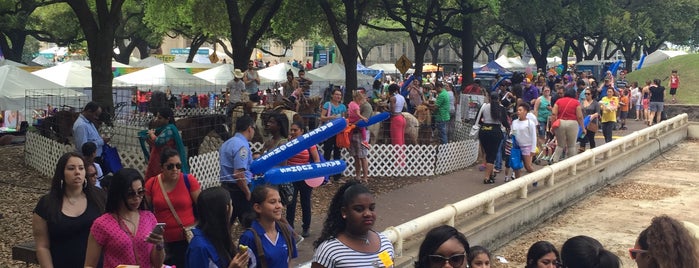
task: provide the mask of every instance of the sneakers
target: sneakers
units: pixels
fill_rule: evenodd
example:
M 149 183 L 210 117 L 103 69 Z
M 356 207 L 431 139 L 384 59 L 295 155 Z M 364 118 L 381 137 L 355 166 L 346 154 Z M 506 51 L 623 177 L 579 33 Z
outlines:
M 370 149 L 370 144 L 368 142 L 364 141 L 361 142 L 362 146 L 364 146 L 366 149 Z

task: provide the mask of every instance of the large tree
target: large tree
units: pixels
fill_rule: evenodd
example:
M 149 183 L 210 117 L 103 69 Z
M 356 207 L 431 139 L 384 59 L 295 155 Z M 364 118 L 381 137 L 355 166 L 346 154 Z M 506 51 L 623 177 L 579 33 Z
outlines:
M 122 8 L 125 0 L 64 0 L 72 9 L 75 13 L 77 17 L 84 34 L 88 49 L 92 74 L 92 99 L 101 105 L 107 112 L 111 113 L 114 106 L 112 96 L 112 83 L 113 77 L 111 68 L 115 35 L 116 28 L 119 26 Z
M 547 65 L 547 58 L 551 48 L 555 46 L 559 39 L 562 30 L 560 26 L 561 17 L 556 14 L 561 14 L 564 7 L 574 0 L 534 0 L 525 2 L 517 0 L 503 0 L 500 16 L 500 25 L 509 32 L 523 39 L 539 69 L 546 69 Z
M 366 20 L 366 16 L 370 6 L 373 1 L 369 0 L 343 0 L 341 4 L 336 0 L 316 0 L 319 4 L 326 15 L 328 24 L 331 30 L 335 43 L 343 58 L 346 72 L 346 78 L 345 85 L 348 90 L 356 89 L 358 84 L 356 67 L 358 55 L 358 32 L 360 25 Z M 352 99 L 351 94 L 344 94 L 344 102 L 349 103 Z
M 38 40 L 46 42 L 51 42 L 64 45 L 75 42 L 81 38 L 77 25 L 77 21 L 71 13 L 69 8 L 61 4 L 55 4 L 60 1 L 54 0 L 0 0 L 0 48 L 7 59 L 19 62 L 21 61 L 25 43 L 28 36 L 31 36 Z
M 397 40 L 400 40 L 406 37 L 404 33 L 395 32 L 391 31 L 383 31 L 363 26 L 359 28 L 358 35 L 358 46 L 361 50 L 359 56 L 360 60 L 363 65 L 367 64 L 366 60 L 372 50 L 377 47 L 383 46 L 383 45 L 396 43 Z M 370 24 L 387 24 L 391 22 L 382 20 L 380 21 L 370 22 Z M 385 27 L 393 27 L 396 25 L 382 25 Z
M 414 46 L 415 54 L 414 63 L 415 75 L 421 76 L 426 53 L 431 43 L 434 38 L 447 32 L 449 23 L 451 19 L 460 14 L 459 9 L 449 5 L 449 1 L 431 0 L 382 0 L 381 5 L 383 10 L 390 19 L 399 23 L 403 27 L 399 28 L 386 28 L 375 25 L 368 26 L 383 30 L 396 31 L 404 31 L 408 33 L 409 38 Z
M 231 57 L 234 61 L 235 67 L 243 70 L 247 70 L 247 63 L 256 47 L 258 42 L 270 28 L 271 22 L 280 7 L 282 0 L 263 0 L 245 1 L 230 0 L 225 1 L 230 31 L 230 40 L 233 52 Z
M 146 0 L 133 0 L 125 3 L 122 11 L 120 23 L 115 32 L 115 46 L 119 49 L 119 53 L 114 53 L 114 59 L 118 62 L 125 64 L 129 64 L 130 57 L 134 50 L 138 49 L 141 60 L 148 57 L 150 52 L 150 47 L 159 47 L 162 41 L 164 35 L 149 28 L 144 22 Z

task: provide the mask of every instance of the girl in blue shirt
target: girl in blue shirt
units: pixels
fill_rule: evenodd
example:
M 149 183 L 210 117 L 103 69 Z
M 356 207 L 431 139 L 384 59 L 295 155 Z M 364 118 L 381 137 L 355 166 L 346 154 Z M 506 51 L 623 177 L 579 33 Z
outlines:
M 192 230 L 194 234 L 193 238 L 190 242 L 186 254 L 187 267 L 198 267 L 237 268 L 248 267 L 249 263 L 249 256 L 247 251 L 238 252 L 232 244 L 231 233 L 231 226 L 230 221 L 233 209 L 232 203 L 228 191 L 220 187 L 213 187 L 202 191 L 199 196 L 196 204 L 199 217 L 199 221 L 196 228 Z
M 272 268 L 277 267 L 282 268 L 288 268 L 290 260 L 297 257 L 296 241 L 293 235 L 293 231 L 288 224 L 282 221 L 282 212 L 284 207 L 280 197 L 279 192 L 276 187 L 269 185 L 259 185 L 253 190 L 250 201 L 257 216 L 250 226 L 242 235 L 238 244 L 247 246 L 251 252 L 250 257 L 251 261 L 260 264 L 257 266 Z M 258 247 L 262 249 L 263 252 L 259 252 Z

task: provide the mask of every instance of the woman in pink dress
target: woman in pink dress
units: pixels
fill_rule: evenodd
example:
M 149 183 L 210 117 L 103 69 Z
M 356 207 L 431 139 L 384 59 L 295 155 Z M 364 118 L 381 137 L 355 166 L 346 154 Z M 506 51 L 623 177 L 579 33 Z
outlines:
M 91 227 L 84 267 L 96 267 L 101 257 L 103 257 L 103 267 L 115 267 L 119 265 L 136 265 L 142 267 L 162 267 L 165 255 L 163 243 L 162 229 L 155 231 L 157 221 L 152 212 L 146 210 L 143 201 L 145 194 L 143 177 L 133 168 L 124 168 L 117 172 L 112 179 L 109 189 L 107 202 L 105 209 L 106 213 L 96 219 Z

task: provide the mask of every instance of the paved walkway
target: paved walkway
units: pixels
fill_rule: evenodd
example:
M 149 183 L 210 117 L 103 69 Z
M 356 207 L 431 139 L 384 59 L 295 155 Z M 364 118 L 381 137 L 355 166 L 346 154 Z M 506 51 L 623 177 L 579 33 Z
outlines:
M 377 221 L 373 230 L 382 231 L 391 226 L 395 226 L 441 208 L 447 204 L 454 203 L 494 187 L 504 184 L 504 174 L 498 174 L 495 184 L 486 185 L 482 183 L 483 175 L 479 168 L 475 165 L 466 169 L 436 177 L 431 180 L 406 186 L 397 190 L 379 195 L 376 199 Z M 320 233 L 325 215 L 314 215 L 311 227 L 311 236 L 305 239 L 298 247 L 299 257 L 293 261 L 294 266 L 311 260 L 313 253 L 312 245 Z M 619 137 L 646 127 L 642 122 L 631 119 L 627 121 L 628 130 L 620 131 L 614 131 L 614 138 Z M 600 131 L 596 137 L 597 146 L 604 144 L 603 136 Z M 534 165 L 536 170 L 542 166 Z

